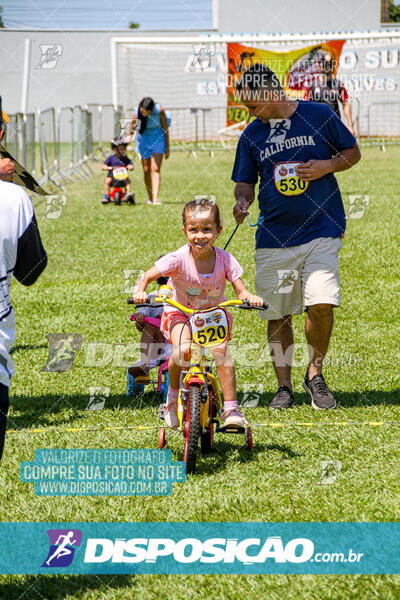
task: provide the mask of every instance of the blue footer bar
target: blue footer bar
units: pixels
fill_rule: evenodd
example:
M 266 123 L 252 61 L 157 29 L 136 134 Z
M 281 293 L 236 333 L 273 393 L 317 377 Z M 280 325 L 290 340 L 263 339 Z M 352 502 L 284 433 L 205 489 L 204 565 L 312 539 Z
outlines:
M 400 523 L 184 523 L 180 522 L 146 523 L 25 523 L 0 523 L 0 574 L 149 574 L 153 573 L 164 574 L 400 574 Z

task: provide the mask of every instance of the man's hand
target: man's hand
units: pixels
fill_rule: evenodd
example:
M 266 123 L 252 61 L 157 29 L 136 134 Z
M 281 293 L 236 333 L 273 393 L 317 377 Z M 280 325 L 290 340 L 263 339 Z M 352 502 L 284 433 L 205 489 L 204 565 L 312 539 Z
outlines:
M 300 163 L 296 168 L 297 174 L 301 180 L 308 181 L 312 181 L 318 179 L 323 176 L 330 173 L 334 173 L 346 170 L 350 168 L 360 160 L 361 155 L 357 142 L 353 147 L 345 149 L 330 159 L 326 160 L 320 160 L 312 159 L 304 163 Z
M 312 181 L 316 180 L 333 171 L 331 164 L 331 160 L 321 160 L 311 159 L 304 163 L 300 163 L 296 168 L 296 172 L 299 178 L 304 181 Z
M 134 170 L 135 167 L 133 163 L 132 164 L 128 164 L 127 166 L 127 170 Z
M 252 203 L 254 199 L 254 192 L 255 184 L 249 184 L 245 182 L 237 182 L 235 188 L 234 193 L 236 201 L 236 204 L 233 209 L 233 214 L 237 224 L 243 223 L 245 215 L 248 213 L 248 208 Z
M 168 146 L 165 151 L 165 159 L 168 159 L 170 155 L 170 151 Z
M 236 204 L 233 209 L 233 214 L 236 221 L 239 224 L 243 223 L 246 214 L 247 214 L 250 203 L 244 198 L 238 198 Z
M 11 159 L 7 158 L 3 158 L 5 159 L 0 159 L 0 179 L 11 182 L 13 178 L 15 173 L 15 169 L 14 164 Z

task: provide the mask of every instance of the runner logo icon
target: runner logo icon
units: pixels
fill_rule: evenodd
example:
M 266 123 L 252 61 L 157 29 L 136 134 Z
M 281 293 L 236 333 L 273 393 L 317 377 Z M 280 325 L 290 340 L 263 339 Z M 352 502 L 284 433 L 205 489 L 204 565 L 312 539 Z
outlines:
M 270 133 L 268 137 L 267 142 L 281 142 L 285 140 L 287 134 L 290 129 L 291 123 L 290 119 L 270 119 L 269 121 L 271 129 Z
M 41 566 L 46 568 L 61 567 L 66 567 L 70 565 L 74 557 L 75 549 L 81 545 L 82 538 L 82 534 L 81 530 L 76 529 L 51 529 L 47 531 L 50 543 L 50 546 L 48 554 L 44 562 Z

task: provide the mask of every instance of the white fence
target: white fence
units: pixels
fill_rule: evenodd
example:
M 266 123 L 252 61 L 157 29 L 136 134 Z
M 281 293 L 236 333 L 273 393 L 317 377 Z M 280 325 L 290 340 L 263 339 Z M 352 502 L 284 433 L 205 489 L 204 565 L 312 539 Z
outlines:
M 95 110 L 91 104 L 84 107 L 78 105 L 58 108 L 50 108 L 25 115 L 18 113 L 10 116 L 10 121 L 6 126 L 6 133 L 4 144 L 12 155 L 43 184 L 52 181 L 59 189 L 64 189 L 64 183 L 87 179 L 94 174 L 90 164 L 90 160 L 100 160 L 110 153 L 110 139 L 121 133 L 120 122 L 123 107 L 113 107 L 109 110 L 109 105 L 97 105 Z M 101 113 L 101 118 L 96 120 L 92 118 L 96 111 Z
M 10 116 L 10 121 L 6 129 L 5 145 L 14 157 L 43 184 L 50 181 L 63 190 L 64 183 L 87 179 L 94 174 L 89 161 L 101 161 L 111 152 L 110 139 L 120 135 L 126 121 L 132 117 L 133 109 L 124 110 L 122 106 L 115 107 L 110 104 L 88 104 L 84 106 L 68 106 L 56 109 L 52 108 L 27 114 L 18 113 Z M 172 151 L 188 151 L 195 155 L 196 151 L 212 152 L 235 147 L 241 131 L 237 126 L 226 128 L 226 105 L 211 108 L 197 107 L 190 108 L 178 107 L 166 108 L 171 116 L 170 135 Z M 391 101 L 373 102 L 366 108 L 367 114 L 364 126 L 360 129 L 361 104 L 359 99 L 353 99 L 352 108 L 357 136 L 361 144 L 378 144 L 383 147 L 387 144 L 400 143 L 400 101 Z

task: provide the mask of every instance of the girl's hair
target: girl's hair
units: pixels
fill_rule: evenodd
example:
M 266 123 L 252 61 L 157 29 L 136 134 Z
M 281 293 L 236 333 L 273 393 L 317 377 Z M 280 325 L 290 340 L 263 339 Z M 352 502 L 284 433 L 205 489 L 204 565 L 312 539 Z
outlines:
M 165 276 L 161 276 L 156 280 L 158 285 L 167 285 L 168 281 L 169 278 Z
M 139 131 L 140 134 L 143 134 L 146 128 L 147 124 L 147 116 L 143 116 L 140 111 L 141 107 L 142 108 L 151 112 L 153 111 L 155 105 L 154 100 L 150 97 L 144 97 L 139 104 L 139 109 L 137 117 L 140 121 L 141 123 Z
M 189 202 L 185 205 L 183 209 L 182 216 L 183 225 L 186 226 L 186 215 L 190 212 L 198 213 L 199 214 L 202 212 L 213 212 L 214 220 L 218 228 L 222 227 L 220 213 L 218 205 L 214 201 L 207 198 L 202 198 L 199 200 L 194 200 Z

